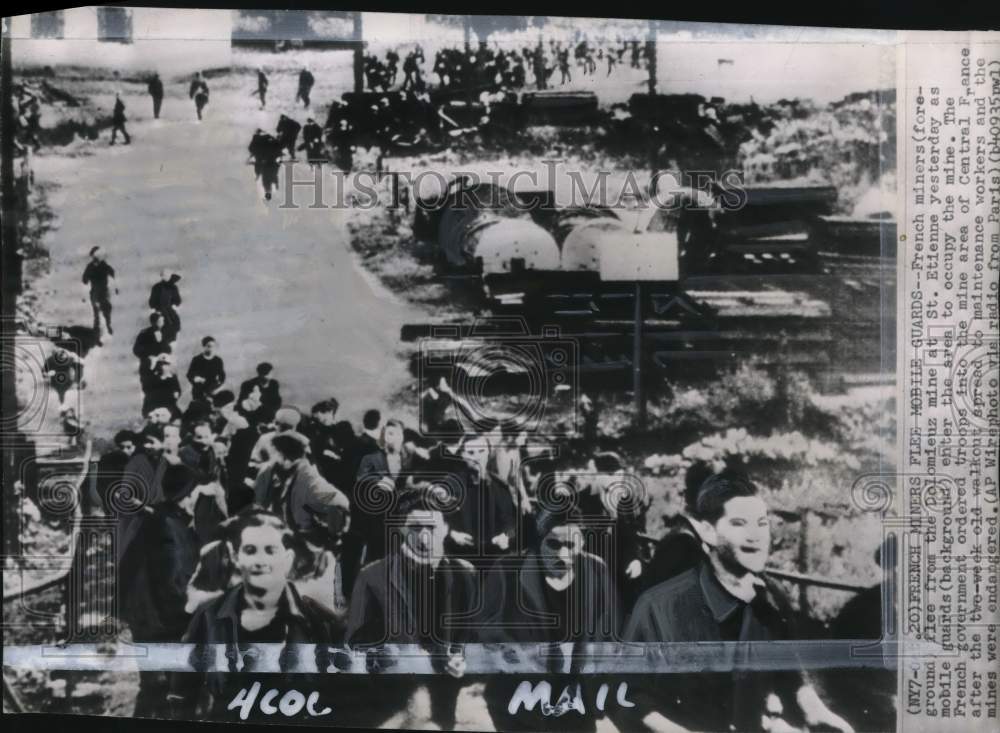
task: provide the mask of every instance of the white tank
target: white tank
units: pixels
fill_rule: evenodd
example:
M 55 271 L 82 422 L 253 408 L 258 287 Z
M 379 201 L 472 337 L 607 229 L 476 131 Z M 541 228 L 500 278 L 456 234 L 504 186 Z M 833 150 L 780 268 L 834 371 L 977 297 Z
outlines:
M 511 274 L 513 266 L 512 262 L 516 259 L 523 260 L 525 270 L 537 271 L 555 271 L 560 269 L 560 256 L 559 249 L 552 235 L 540 226 L 527 219 L 500 218 L 488 223 L 469 237 L 477 237 L 474 246 L 475 258 L 482 261 L 482 275 Z
M 623 232 L 628 230 L 620 220 L 614 219 L 596 219 L 583 222 L 577 226 L 568 234 L 563 242 L 561 264 L 561 269 L 565 271 L 585 271 L 600 272 L 600 252 L 602 240 L 607 239 L 607 232 Z

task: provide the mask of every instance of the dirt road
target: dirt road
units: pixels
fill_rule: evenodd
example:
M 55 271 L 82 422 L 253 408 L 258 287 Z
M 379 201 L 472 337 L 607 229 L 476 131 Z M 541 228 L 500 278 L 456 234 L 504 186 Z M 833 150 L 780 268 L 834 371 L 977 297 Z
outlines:
M 280 109 L 261 110 L 236 87 L 214 94 L 204 122 L 196 122 L 188 100 L 168 99 L 163 120 L 131 124 L 132 145 L 109 147 L 104 139 L 89 157 L 39 156 L 35 180 L 59 182 L 49 200 L 59 222 L 45 243 L 51 255 L 51 274 L 34 286 L 42 293 L 41 319 L 52 325 L 88 325 L 92 317 L 80 279 L 90 246 L 101 244 L 118 274 L 119 293 L 114 304 L 114 338 L 88 356 L 81 412 L 96 436 L 106 436 L 139 417 L 141 398 L 132 343 L 138 330 L 147 324 L 149 290 L 163 267 L 180 273 L 182 331 L 175 347 L 176 365 L 182 375 L 205 334 L 217 337 L 232 387 L 253 374 L 254 365 L 263 360 L 272 362 L 286 402 L 306 410 L 318 400 L 334 395 L 343 404 L 342 416 L 357 421 L 365 408 L 378 406 L 407 379 L 403 363 L 396 355 L 400 325 L 408 310 L 366 276 L 350 251 L 342 210 L 279 210 L 277 199 L 264 203 L 247 160 L 246 146 L 255 127 L 274 128 Z M 133 97 L 130 108 L 145 107 L 145 99 Z M 307 178 L 305 165 L 295 177 Z

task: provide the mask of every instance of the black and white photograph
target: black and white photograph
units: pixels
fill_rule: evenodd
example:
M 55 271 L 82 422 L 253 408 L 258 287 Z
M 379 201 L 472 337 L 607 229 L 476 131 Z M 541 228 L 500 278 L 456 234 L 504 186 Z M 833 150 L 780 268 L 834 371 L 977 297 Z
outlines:
M 906 485 L 900 452 L 897 323 L 898 119 L 898 36 L 888 31 L 547 16 L 87 6 L 3 18 L 3 671 L 5 712 L 381 729 L 504 731 L 896 731 L 904 708 L 897 586 L 911 564 L 892 528 L 906 523 L 887 494 Z

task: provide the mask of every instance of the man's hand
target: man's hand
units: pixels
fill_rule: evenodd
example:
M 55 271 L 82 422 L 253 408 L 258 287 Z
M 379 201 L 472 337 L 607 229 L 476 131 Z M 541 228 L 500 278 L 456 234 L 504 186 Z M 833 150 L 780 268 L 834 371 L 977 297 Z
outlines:
M 625 572 L 628 578 L 635 579 L 641 575 L 643 569 L 641 561 L 638 559 L 634 559 L 627 565 Z
M 451 395 L 452 391 L 445 378 L 443 376 L 439 381 L 437 389 L 440 392 L 447 395 Z
M 492 538 L 491 542 L 495 545 L 502 550 L 506 551 L 509 547 L 509 538 L 506 533 L 502 533 Z
M 206 381 L 204 377 L 199 376 L 195 376 L 192 381 L 195 383 L 203 383 Z
M 472 546 L 474 542 L 474 539 L 471 534 L 455 530 L 451 530 L 450 535 L 453 541 L 458 545 L 463 547 Z

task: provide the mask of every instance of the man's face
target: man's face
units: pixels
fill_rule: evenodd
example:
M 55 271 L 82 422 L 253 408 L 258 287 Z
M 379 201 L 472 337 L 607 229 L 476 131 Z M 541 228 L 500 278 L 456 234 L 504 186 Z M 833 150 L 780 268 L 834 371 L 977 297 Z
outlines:
M 763 572 L 768 559 L 770 547 L 770 527 L 766 503 L 758 496 L 733 497 L 725 503 L 723 515 L 706 534 L 704 538 L 726 568 L 739 575 Z
M 164 434 L 163 447 L 165 451 L 174 454 L 178 452 L 181 440 L 179 427 L 175 425 L 167 425 L 164 429 Z
M 489 456 L 489 445 L 484 441 L 473 440 L 465 443 L 462 448 L 462 456 L 469 465 L 478 468 L 481 472 L 485 472 L 486 466 Z
M 403 540 L 411 556 L 417 561 L 436 564 L 444 555 L 444 540 L 448 533 L 448 529 L 441 512 L 433 511 L 417 510 L 408 514 L 403 527 Z
M 206 357 L 210 357 L 214 354 L 216 346 L 214 341 L 210 341 L 204 345 L 203 349 L 203 353 Z
M 570 571 L 583 548 L 583 540 L 581 528 L 576 525 L 562 525 L 552 528 L 542 541 L 540 551 L 543 568 L 548 577 L 563 577 Z
M 294 564 L 294 552 L 284 546 L 282 530 L 269 526 L 254 526 L 245 528 L 242 532 L 240 546 L 235 555 L 235 563 L 245 585 L 261 591 L 274 590 L 286 584 Z
M 403 434 L 401 429 L 395 426 L 387 426 L 384 431 L 384 441 L 387 452 L 399 453 L 403 443 Z
M 164 408 L 157 408 L 149 413 L 149 423 L 156 425 L 164 425 L 169 422 L 170 414 L 168 410 Z
M 210 446 L 214 437 L 208 425 L 199 425 L 194 428 L 192 435 L 192 441 L 199 446 Z
M 128 441 L 123 441 L 119 443 L 118 447 L 121 452 L 127 456 L 132 456 L 135 451 L 135 444 L 130 440 Z
M 148 435 L 145 439 L 143 444 L 145 453 L 154 457 L 159 455 L 163 450 L 163 443 L 158 439 Z
M 334 411 L 326 411 L 324 412 L 318 412 L 314 413 L 314 417 L 319 424 L 325 427 L 333 426 L 334 420 Z

